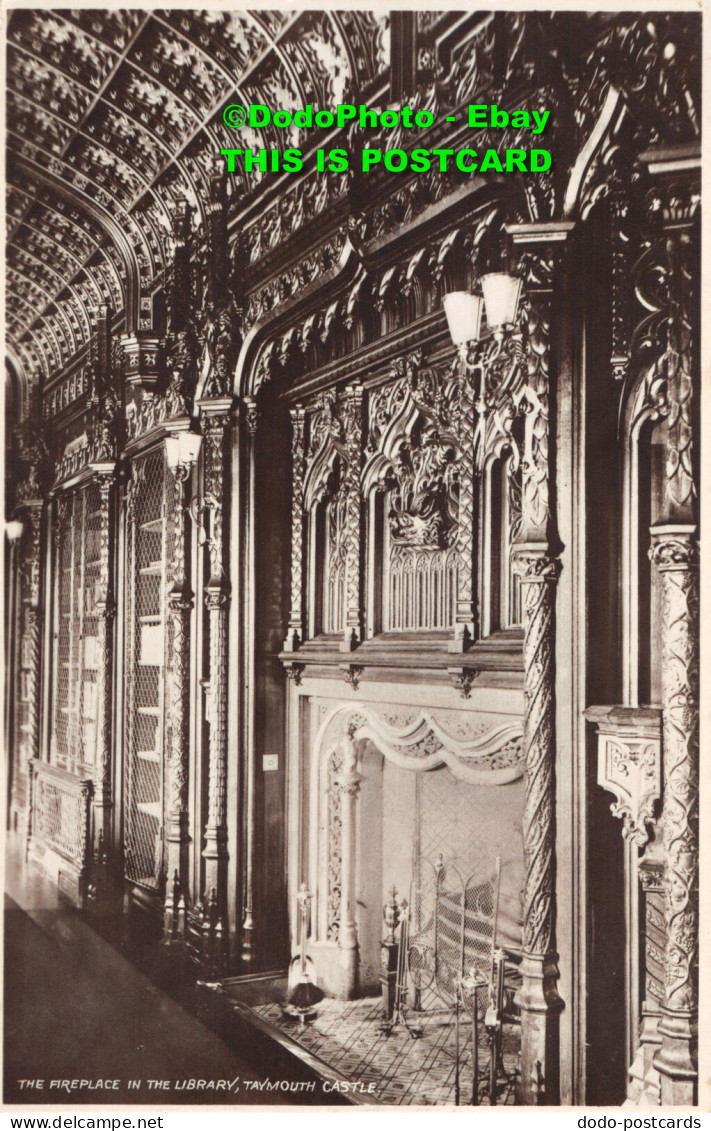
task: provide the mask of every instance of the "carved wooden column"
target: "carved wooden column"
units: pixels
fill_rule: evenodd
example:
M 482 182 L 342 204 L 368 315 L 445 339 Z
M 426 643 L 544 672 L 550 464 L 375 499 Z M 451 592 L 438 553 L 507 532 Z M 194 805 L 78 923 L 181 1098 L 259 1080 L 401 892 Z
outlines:
M 664 1106 L 696 1103 L 697 1055 L 699 703 L 699 608 L 696 494 L 692 456 L 694 437 L 693 391 L 698 371 L 694 292 L 699 280 L 698 248 L 694 246 L 694 216 L 699 200 L 698 171 L 679 172 L 679 165 L 662 154 L 657 166 L 650 157 L 650 172 L 662 178 L 647 197 L 652 219 L 661 220 L 660 261 L 667 289 L 666 345 L 656 367 L 667 382 L 668 413 L 665 493 L 659 516 L 652 530 L 651 558 L 658 571 L 662 592 L 661 642 L 664 788 L 662 820 L 663 833 L 666 937 L 665 960 L 665 992 L 658 1029 L 663 1042 L 653 1061 L 661 1076 L 661 1101 Z
M 346 480 L 345 579 L 346 614 L 344 639 L 341 645 L 341 651 L 350 651 L 361 642 L 362 634 L 361 571 L 360 566 L 362 541 L 361 530 L 361 502 L 360 479 L 363 447 L 362 438 L 362 409 L 363 389 L 358 383 L 347 387 L 344 417 L 345 443 L 347 455 Z
M 40 589 L 41 572 L 40 565 L 40 547 L 42 504 L 41 499 L 27 504 L 24 509 L 25 520 L 27 529 L 23 567 L 28 574 L 30 603 L 27 609 L 30 643 L 30 657 L 28 697 L 27 757 L 39 758 L 39 737 L 40 733 L 39 718 L 40 706 L 39 702 L 40 688 L 42 615 Z
M 306 467 L 305 452 L 305 410 L 299 406 L 290 410 L 292 434 L 291 551 L 291 596 L 288 632 L 284 645 L 285 651 L 295 651 L 304 640 L 303 574 L 304 570 L 304 479 Z
M 187 883 L 189 831 L 188 795 L 190 662 L 189 657 L 190 618 L 193 602 L 187 576 L 186 560 L 188 548 L 186 522 L 189 503 L 190 467 L 180 463 L 172 472 L 175 484 L 172 583 L 167 602 L 172 623 L 170 710 L 170 731 L 171 739 L 166 761 L 166 864 L 167 874 L 164 941 L 170 945 L 174 940 L 173 878 L 177 873 L 181 888 Z
M 647 991 L 655 961 L 654 944 L 649 941 L 649 926 L 655 935 L 653 900 L 648 890 L 640 912 L 640 888 L 650 876 L 656 847 L 656 838 L 650 842 L 649 826 L 655 825 L 655 810 L 661 794 L 661 712 L 656 707 L 593 706 L 584 711 L 586 718 L 596 724 L 598 733 L 598 784 L 616 796 L 610 811 L 623 821 L 625 885 L 625 1000 L 627 1058 L 629 1077 L 626 1099 L 629 1105 L 650 1102 L 655 1091 L 654 1075 L 658 1097 L 658 1074 L 652 1068 L 651 1059 L 658 1042 L 653 1004 Z M 640 936 L 643 932 L 646 940 L 642 965 L 640 970 Z M 646 849 L 644 858 L 640 861 L 640 849 Z M 643 986 L 646 1000 L 641 1001 Z
M 354 997 L 357 989 L 357 970 L 358 948 L 355 915 L 355 808 L 360 786 L 361 776 L 357 771 L 357 754 L 352 735 L 353 731 L 350 726 L 343 740 L 343 765 L 337 779 L 341 802 L 341 896 L 339 940 L 340 964 L 344 972 L 341 997 L 347 999 Z
M 459 416 L 459 436 L 461 448 L 457 545 L 458 552 L 457 597 L 453 639 L 448 642 L 448 652 L 464 652 L 475 637 L 476 613 L 476 595 L 474 579 L 474 569 L 476 546 L 475 497 L 475 444 L 476 424 L 474 408 L 474 392 L 468 367 L 464 360 L 457 362 L 461 366 Z
M 96 600 L 98 648 L 96 719 L 97 723 L 96 748 L 96 777 L 94 791 L 94 813 L 96 842 L 102 841 L 107 852 L 110 847 L 112 796 L 112 676 L 114 603 L 110 561 L 112 506 L 114 467 L 110 465 L 95 472 L 100 497 L 99 558 L 99 593 Z
M 558 967 L 554 939 L 555 752 L 554 707 L 555 597 L 559 566 L 553 547 L 550 483 L 553 475 L 549 414 L 550 384 L 549 361 L 550 317 L 554 259 L 548 246 L 558 234 L 541 224 L 512 229 L 514 243 L 525 245 L 533 267 L 528 278 L 539 281 L 527 291 L 525 350 L 526 375 L 521 406 L 526 416 L 523 458 L 521 540 L 514 546 L 514 561 L 521 580 L 524 632 L 524 742 L 526 760 L 523 825 L 525 868 L 522 986 L 518 996 L 522 1019 L 521 1098 L 526 1104 L 552 1104 L 558 1100 L 558 1017 L 562 1004 L 557 991 Z
M 521 1089 L 524 1102 L 530 1104 L 556 1102 L 550 1090 L 549 1072 L 555 1064 L 557 1028 L 554 1024 L 561 1005 L 556 988 L 558 974 L 557 957 L 553 949 L 554 823 L 554 704 L 553 647 L 555 588 L 559 564 L 546 548 L 532 545 L 515 547 L 515 562 L 521 578 L 524 630 L 524 676 L 525 698 L 524 740 L 526 755 L 523 836 L 526 871 L 524 909 L 522 987 L 517 999 L 522 1013 Z
M 246 614 L 247 623 L 245 661 L 247 686 L 244 787 L 245 801 L 245 824 L 244 837 L 245 862 L 241 960 L 248 968 L 254 960 L 254 863 L 256 823 L 255 709 L 255 638 L 256 534 L 255 512 L 256 500 L 256 435 L 259 416 L 255 398 L 246 398 L 244 399 L 245 421 L 249 437 L 248 456 L 248 504 Z
M 628 1090 L 628 1106 L 649 1104 L 653 1105 L 661 1103 L 660 1078 L 659 1071 L 654 1065 L 654 1057 L 661 1043 L 659 1023 L 664 992 L 664 975 L 666 940 L 661 834 L 658 830 L 658 835 L 648 847 L 644 857 L 639 863 L 639 876 L 643 906 L 641 920 L 644 937 L 644 994 L 641 1001 L 640 1014 L 639 1045 L 637 1055 L 630 1066 Z
M 652 560 L 660 572 L 663 589 L 662 648 L 662 682 L 664 773 L 663 831 L 666 938 L 665 959 L 665 992 L 658 1029 L 663 1043 L 653 1062 L 661 1074 L 661 1101 L 663 1105 L 686 1105 L 695 1103 L 697 1067 L 698 855 L 699 725 L 698 588 L 698 547 L 695 528 L 681 525 L 658 528 L 653 533 Z
M 204 487 L 203 510 L 210 518 L 207 536 L 210 570 L 208 582 L 205 588 L 205 601 L 209 617 L 209 680 L 206 690 L 206 710 L 209 727 L 208 811 L 203 858 L 205 862 L 205 892 L 207 899 L 215 889 L 219 914 L 224 915 L 227 895 L 227 702 L 229 589 L 225 569 L 226 552 L 225 519 L 226 477 L 225 445 L 231 428 L 232 397 L 200 402 L 200 408 L 204 441 Z
M 41 567 L 40 560 L 42 501 L 38 498 L 28 498 L 17 512 L 23 523 L 23 535 L 16 551 L 16 559 L 20 580 L 19 589 L 21 634 L 17 654 L 20 659 L 20 650 L 24 651 L 23 664 L 27 672 L 25 694 L 27 702 L 26 729 L 15 734 L 15 749 L 13 756 L 12 801 L 18 808 L 19 823 L 29 838 L 31 828 L 33 799 L 32 792 L 31 760 L 40 758 L 40 704 L 43 614 L 41 600 Z M 19 803 L 22 799 L 17 792 L 17 774 L 22 772 L 26 782 L 23 813 L 19 814 Z M 33 484 L 33 476 L 29 475 L 28 485 Z M 28 599 L 26 604 L 23 599 L 24 594 Z

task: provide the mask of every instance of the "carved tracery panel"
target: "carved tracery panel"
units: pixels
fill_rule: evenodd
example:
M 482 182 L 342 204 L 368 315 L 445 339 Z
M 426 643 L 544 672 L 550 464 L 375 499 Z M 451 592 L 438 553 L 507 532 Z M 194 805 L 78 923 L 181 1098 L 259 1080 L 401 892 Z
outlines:
M 361 395 L 359 386 L 351 386 L 343 392 L 332 390 L 319 396 L 307 409 L 307 434 L 303 496 L 303 506 L 308 518 L 308 619 L 309 635 L 342 633 L 349 642 L 360 639 L 360 574 L 361 512 L 359 488 L 360 464 L 362 456 Z M 292 549 L 292 572 L 297 573 L 300 568 L 297 544 Z M 296 480 L 295 489 L 300 492 L 300 484 Z
M 393 365 L 390 375 L 397 378 L 371 395 L 368 414 L 368 437 L 362 490 L 370 505 L 370 570 L 378 576 L 370 611 L 371 626 L 387 631 L 450 628 L 454 621 L 458 581 L 459 469 L 462 453 L 458 433 L 458 395 L 456 382 L 439 369 L 419 369 L 419 358 L 412 356 Z

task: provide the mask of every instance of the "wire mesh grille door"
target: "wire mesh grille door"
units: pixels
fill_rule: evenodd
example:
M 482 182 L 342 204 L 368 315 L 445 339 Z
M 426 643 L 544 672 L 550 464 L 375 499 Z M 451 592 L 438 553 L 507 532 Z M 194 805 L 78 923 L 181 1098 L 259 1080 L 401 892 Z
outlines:
M 125 811 L 126 826 L 125 843 L 126 874 L 129 879 L 147 888 L 158 889 L 164 878 L 163 854 L 164 794 L 164 751 L 167 747 L 166 722 L 166 691 L 169 675 L 170 644 L 166 604 L 172 544 L 172 477 L 166 473 L 163 448 L 140 460 L 134 470 L 136 487 L 132 519 L 128 530 L 129 578 L 127 605 L 127 659 L 128 691 L 127 718 L 128 730 Z
M 96 483 L 68 492 L 59 500 L 57 514 L 57 557 L 55 583 L 54 694 L 52 753 L 52 763 L 71 772 L 83 772 L 94 767 L 96 752 L 96 701 L 98 654 L 97 588 L 100 581 L 100 494 Z
M 420 1010 L 450 1008 L 455 1004 L 457 979 L 474 967 L 487 979 L 492 962 L 495 909 L 495 863 L 486 844 L 479 842 L 476 833 L 478 812 L 475 805 L 474 788 L 459 781 L 445 768 L 418 775 L 415 840 L 408 961 L 412 993 L 411 1004 Z M 480 1008 L 485 1010 L 487 991 L 484 986 L 480 991 Z

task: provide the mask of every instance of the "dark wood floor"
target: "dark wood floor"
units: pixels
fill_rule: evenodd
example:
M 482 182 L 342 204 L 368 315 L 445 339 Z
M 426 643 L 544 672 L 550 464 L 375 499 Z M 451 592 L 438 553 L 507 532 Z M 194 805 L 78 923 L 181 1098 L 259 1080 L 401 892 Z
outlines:
M 6 1103 L 72 1104 L 130 1103 L 179 1104 L 192 1103 L 251 1104 L 305 1102 L 307 1096 L 249 1089 L 247 1082 L 263 1078 L 209 1029 L 158 987 L 74 911 L 57 905 L 52 886 L 33 875 L 26 876 L 12 859 L 6 871 L 6 886 L 15 898 L 6 895 L 5 918 L 4 1037 L 4 1099 Z M 118 1090 L 70 1086 L 73 1081 L 120 1080 Z M 232 1089 L 192 1088 L 189 1081 L 232 1082 Z M 21 1080 L 43 1080 L 43 1089 L 21 1085 Z M 168 1088 L 149 1088 L 149 1080 L 168 1082 Z M 128 1080 L 142 1081 L 138 1090 L 128 1088 Z

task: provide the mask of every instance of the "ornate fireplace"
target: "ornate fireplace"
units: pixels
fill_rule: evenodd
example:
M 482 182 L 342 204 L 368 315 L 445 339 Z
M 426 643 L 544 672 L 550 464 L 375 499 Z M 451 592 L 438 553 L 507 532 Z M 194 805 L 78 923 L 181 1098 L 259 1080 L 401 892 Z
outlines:
M 493 871 L 496 856 L 502 859 L 502 928 L 508 946 L 521 952 L 523 857 L 521 826 L 523 799 L 522 723 L 520 714 L 441 707 L 425 710 L 413 700 L 384 702 L 382 695 L 353 704 L 309 692 L 308 684 L 291 704 L 302 720 L 300 748 L 291 753 L 291 765 L 299 765 L 301 786 L 292 823 L 288 870 L 294 902 L 299 882 L 306 881 L 313 896 L 309 952 L 319 984 L 331 995 L 346 998 L 378 991 L 383 929 L 383 907 L 394 885 L 400 900 L 412 904 L 415 859 L 440 857 L 485 880 Z

